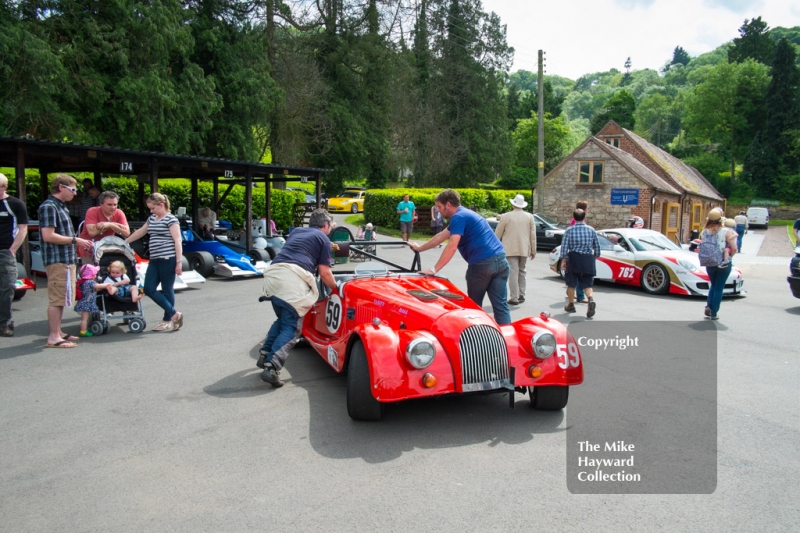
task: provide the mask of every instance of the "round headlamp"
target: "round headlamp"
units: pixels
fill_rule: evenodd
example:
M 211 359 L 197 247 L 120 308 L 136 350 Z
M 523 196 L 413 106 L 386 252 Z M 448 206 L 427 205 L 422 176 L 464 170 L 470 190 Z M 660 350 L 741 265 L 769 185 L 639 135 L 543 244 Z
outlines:
M 424 338 L 418 338 L 409 343 L 406 350 L 406 357 L 409 363 L 414 367 L 418 369 L 423 369 L 429 366 L 433 361 L 435 357 L 435 347 L 430 341 Z
M 536 357 L 540 359 L 545 359 L 551 356 L 556 350 L 557 343 L 554 335 L 548 331 L 540 331 L 534 335 L 531 342 L 533 351 Z

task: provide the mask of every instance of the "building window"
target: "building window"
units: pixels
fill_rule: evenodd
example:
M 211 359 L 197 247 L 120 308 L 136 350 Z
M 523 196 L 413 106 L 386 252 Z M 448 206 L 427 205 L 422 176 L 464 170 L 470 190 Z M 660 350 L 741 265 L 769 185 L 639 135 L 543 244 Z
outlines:
M 619 148 L 619 141 L 621 141 L 617 138 L 613 138 L 615 139 L 607 139 L 604 141 L 608 144 L 612 145 L 617 148 Z
M 579 174 L 578 183 L 603 183 L 603 161 L 581 161 L 579 164 Z

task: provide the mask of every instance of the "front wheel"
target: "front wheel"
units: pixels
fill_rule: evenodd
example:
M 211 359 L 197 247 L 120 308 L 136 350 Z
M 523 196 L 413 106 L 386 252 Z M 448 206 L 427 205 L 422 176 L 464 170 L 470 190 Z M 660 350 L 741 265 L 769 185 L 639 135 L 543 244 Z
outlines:
M 371 391 L 371 382 L 368 363 L 364 346 L 361 340 L 356 340 L 351 349 L 348 366 L 347 391 L 347 407 L 349 416 L 354 420 L 377 421 L 382 419 L 384 405 L 375 399 Z
M 210 277 L 214 272 L 214 257 L 208 252 L 201 251 L 197 252 L 193 252 L 187 255 L 192 268 L 194 270 L 206 278 Z
M 569 387 L 563 386 L 541 386 L 539 387 L 529 387 L 529 391 L 531 402 L 531 408 L 539 410 L 560 410 L 565 408 L 568 402 Z
M 97 320 L 93 320 L 89 325 L 89 331 L 95 336 L 99 336 L 105 333 L 106 328 L 104 326 L 104 322 Z
M 670 282 L 668 273 L 664 267 L 655 263 L 651 263 L 644 268 L 641 275 L 641 286 L 648 294 L 664 294 L 668 291 Z
M 139 333 L 143 332 L 146 327 L 146 323 L 144 319 L 136 318 L 129 321 L 128 325 L 130 333 Z
M 358 205 L 357 203 L 353 203 L 351 208 L 351 212 L 356 215 L 359 211 Z

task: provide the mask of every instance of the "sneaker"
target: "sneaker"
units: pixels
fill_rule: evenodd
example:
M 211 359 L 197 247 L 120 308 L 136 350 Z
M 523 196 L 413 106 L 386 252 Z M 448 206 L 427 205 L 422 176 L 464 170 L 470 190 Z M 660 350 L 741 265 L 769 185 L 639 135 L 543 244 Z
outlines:
M 14 335 L 13 329 L 14 328 L 9 325 L 7 325 L 0 328 L 0 337 L 13 337 Z
M 731 262 L 729 259 L 728 261 L 724 261 L 718 265 L 719 270 L 720 269 L 724 269 L 728 268 L 731 264 Z
M 704 310 L 704 313 L 705 317 L 710 317 L 711 315 L 711 311 L 710 307 L 706 306 Z
M 595 302 L 591 300 L 588 302 L 588 306 L 587 315 L 586 313 L 587 318 L 591 318 L 595 315 L 596 309 L 596 302 Z
M 9 320 L 7 324 L 7 328 L 12 332 L 13 332 L 15 328 L 14 322 L 13 320 Z
M 266 363 L 265 367 L 260 376 L 263 381 L 269 383 L 276 388 L 282 387 L 284 384 L 280 379 L 279 375 L 279 371 L 275 370 L 272 364 Z
M 525 300 L 524 296 L 520 296 L 518 299 L 518 302 L 522 303 L 522 302 L 526 301 Z
M 261 351 L 258 359 L 257 362 L 257 367 L 264 369 L 266 364 L 266 358 L 269 354 L 262 352 Z
M 92 337 L 94 336 L 92 332 L 87 330 L 88 331 L 80 331 L 79 333 L 79 337 Z
M 588 303 L 588 300 L 586 299 L 579 299 L 581 300 L 577 300 L 577 303 L 583 304 Z
M 717 316 L 713 316 L 709 317 L 710 319 L 710 320 L 714 321 L 719 320 L 719 317 Z
M 568 312 L 576 312 L 576 309 L 574 303 L 567 303 L 564 308 L 565 311 Z
M 511 299 L 507 301 L 508 304 L 513 305 L 519 305 L 520 302 L 516 300 L 511 300 Z

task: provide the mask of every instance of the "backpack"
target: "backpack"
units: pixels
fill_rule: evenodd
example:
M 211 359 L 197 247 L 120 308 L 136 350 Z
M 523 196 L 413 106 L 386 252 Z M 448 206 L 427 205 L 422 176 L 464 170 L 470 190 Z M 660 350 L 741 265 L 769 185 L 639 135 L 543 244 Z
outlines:
M 723 250 L 727 229 L 722 229 L 714 235 L 707 231 L 703 231 L 702 240 L 698 248 L 699 261 L 701 266 L 717 266 L 723 262 Z M 722 241 L 722 247 L 720 244 Z

